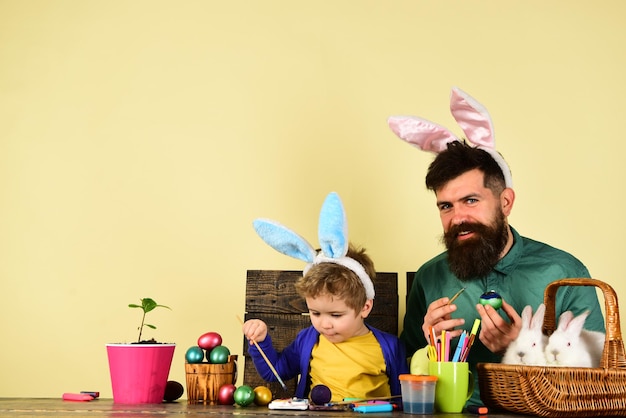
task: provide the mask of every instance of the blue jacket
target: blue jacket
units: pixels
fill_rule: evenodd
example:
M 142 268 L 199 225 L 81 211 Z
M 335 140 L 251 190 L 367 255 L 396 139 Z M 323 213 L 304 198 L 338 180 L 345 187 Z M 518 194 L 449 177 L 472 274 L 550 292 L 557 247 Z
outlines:
M 309 368 L 312 350 L 319 338 L 319 333 L 311 326 L 299 332 L 295 340 L 279 354 L 274 349 L 269 333 L 264 341 L 258 343 L 284 382 L 300 375 L 300 379 L 297 386 L 295 396 L 301 398 L 307 397 L 310 389 Z M 408 374 L 409 371 L 405 347 L 396 336 L 368 326 L 381 346 L 386 366 L 386 371 L 389 381 L 391 396 L 401 395 L 401 388 L 399 378 L 399 374 Z M 266 381 L 277 382 L 276 378 L 258 350 L 255 346 L 249 346 L 249 353 L 260 376 Z

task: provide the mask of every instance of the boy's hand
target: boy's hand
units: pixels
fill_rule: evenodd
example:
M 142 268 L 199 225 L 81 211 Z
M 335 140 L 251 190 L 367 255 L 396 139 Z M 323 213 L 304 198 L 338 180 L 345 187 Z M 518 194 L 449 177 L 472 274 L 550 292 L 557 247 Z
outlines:
M 253 343 L 253 341 L 260 342 L 264 341 L 267 335 L 268 329 L 266 323 L 261 320 L 257 319 L 253 319 L 245 322 L 243 325 L 242 329 L 245 336 L 249 341 L 251 346 Z

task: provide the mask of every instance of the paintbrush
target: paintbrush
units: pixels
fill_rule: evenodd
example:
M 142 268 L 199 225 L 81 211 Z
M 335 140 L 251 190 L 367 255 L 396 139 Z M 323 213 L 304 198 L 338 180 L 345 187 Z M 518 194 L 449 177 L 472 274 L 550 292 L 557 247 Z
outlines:
M 458 297 L 466 288 L 462 288 L 451 298 L 447 304 L 448 305 L 452 304 Z
M 391 396 L 373 397 L 369 398 L 365 398 L 351 399 L 333 403 L 335 405 L 344 405 L 353 403 L 364 402 L 380 400 L 387 400 L 400 397 L 403 395 L 393 395 Z
M 255 346 L 258 350 L 265 361 L 278 381 L 281 385 L 284 390 L 287 391 L 288 389 L 286 385 L 283 381 L 278 373 L 264 352 L 258 344 L 254 339 L 251 339 L 251 341 Z M 238 315 L 237 318 L 242 326 L 244 324 L 242 320 Z

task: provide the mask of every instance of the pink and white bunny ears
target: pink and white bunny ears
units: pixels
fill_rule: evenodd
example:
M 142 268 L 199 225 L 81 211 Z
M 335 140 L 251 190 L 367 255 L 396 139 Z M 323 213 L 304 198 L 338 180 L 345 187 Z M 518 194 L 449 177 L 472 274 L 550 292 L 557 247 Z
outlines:
M 347 222 L 342 202 L 337 193 L 331 192 L 324 201 L 319 217 L 318 236 L 321 250 L 318 254 L 313 247 L 302 237 L 288 228 L 275 221 L 261 218 L 254 220 L 253 225 L 257 233 L 266 243 L 279 252 L 307 263 L 303 272 L 304 276 L 312 265 L 322 263 L 335 263 L 345 267 L 354 272 L 361 280 L 365 289 L 367 299 L 374 299 L 375 293 L 373 283 L 363 266 L 355 260 L 346 256 L 349 245 L 347 230 Z
M 493 125 L 489 114 L 485 107 L 459 88 L 454 87 L 451 92 L 450 109 L 453 116 L 465 134 L 468 140 L 479 148 L 487 151 L 498 164 L 504 176 L 506 187 L 512 188 L 513 184 L 510 169 L 501 155 L 496 151 Z M 453 133 L 441 126 L 422 118 L 410 116 L 390 116 L 388 120 L 388 125 L 397 136 L 411 144 L 423 150 L 438 153 L 446 150 L 448 143 L 460 140 Z

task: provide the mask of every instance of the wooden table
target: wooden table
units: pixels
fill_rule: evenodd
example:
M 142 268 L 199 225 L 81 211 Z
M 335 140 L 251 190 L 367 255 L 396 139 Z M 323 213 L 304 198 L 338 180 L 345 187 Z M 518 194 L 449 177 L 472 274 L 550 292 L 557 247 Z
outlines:
M 189 404 L 184 400 L 172 403 L 133 405 L 114 404 L 111 399 L 99 399 L 88 402 L 81 402 L 63 401 L 60 397 L 56 399 L 18 398 L 0 398 L 0 417 L 65 417 L 69 418 L 86 417 L 118 417 L 137 418 L 156 417 L 171 418 L 175 417 L 188 418 L 209 418 L 221 416 L 234 416 L 238 418 L 287 417 L 285 416 L 314 417 L 372 418 L 379 417 L 395 418 L 410 417 L 476 417 L 479 415 L 467 414 L 452 414 L 412 415 L 401 412 L 371 413 L 364 414 L 356 412 L 332 411 L 299 411 L 271 410 L 266 407 L 213 406 L 198 404 Z M 496 418 L 513 417 L 519 415 L 507 414 L 497 414 L 489 413 L 489 417 Z

